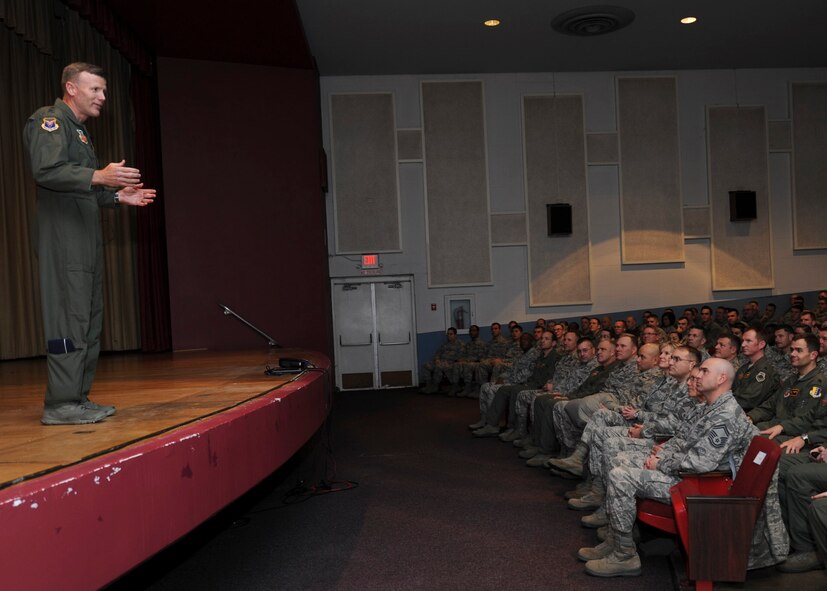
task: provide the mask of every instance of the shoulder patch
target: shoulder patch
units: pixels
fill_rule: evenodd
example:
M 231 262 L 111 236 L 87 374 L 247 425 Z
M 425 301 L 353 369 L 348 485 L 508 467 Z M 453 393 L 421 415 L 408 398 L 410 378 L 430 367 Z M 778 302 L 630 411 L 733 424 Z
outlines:
M 755 377 L 756 381 L 760 383 L 766 380 L 766 374 L 764 371 L 760 371 Z
M 729 438 L 729 432 L 726 424 L 722 423 L 711 428 L 708 434 L 708 440 L 711 445 L 716 448 L 721 448 L 726 444 Z
M 79 129 L 75 130 L 77 131 L 80 141 L 84 144 L 88 144 L 88 139 L 83 130 Z
M 48 132 L 52 132 L 57 131 L 60 127 L 60 125 L 55 117 L 43 117 L 42 122 L 40 127 L 44 130 Z
M 809 392 L 809 395 L 813 398 L 821 398 L 822 396 L 822 388 L 818 386 L 812 386 Z

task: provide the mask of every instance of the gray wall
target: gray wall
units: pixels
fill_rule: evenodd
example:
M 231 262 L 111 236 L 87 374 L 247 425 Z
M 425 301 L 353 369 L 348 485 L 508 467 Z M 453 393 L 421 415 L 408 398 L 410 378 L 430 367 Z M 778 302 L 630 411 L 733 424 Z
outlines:
M 589 165 L 587 169 L 590 246 L 591 304 L 529 308 L 526 246 L 492 246 L 493 285 L 428 289 L 426 237 L 424 165 L 420 162 L 399 163 L 402 252 L 380 254 L 384 274 L 409 274 L 414 276 L 418 334 L 444 331 L 444 295 L 470 293 L 476 296 L 476 323 L 481 324 L 512 319 L 557 318 L 720 301 L 821 289 L 827 286 L 827 250 L 793 251 L 791 152 L 768 150 L 770 234 L 774 288 L 712 292 L 711 238 L 685 238 L 684 262 L 634 265 L 622 265 L 620 247 L 621 227 L 618 165 Z M 616 133 L 616 77 L 621 76 L 675 76 L 677 83 L 681 200 L 687 206 L 709 206 L 710 185 L 705 124 L 708 105 L 759 105 L 765 107 L 768 122 L 790 120 L 789 83 L 805 81 L 827 81 L 827 69 L 795 69 L 783 70 L 701 71 L 572 73 L 432 76 L 330 77 L 321 78 L 324 145 L 331 152 L 329 97 L 333 93 L 393 92 L 397 128 L 421 128 L 420 83 L 425 80 L 479 80 L 483 81 L 487 147 L 489 207 L 491 214 L 526 211 L 523 157 L 522 95 L 551 93 L 582 94 L 585 101 L 585 133 Z M 356 256 L 336 256 L 335 240 L 330 239 L 330 276 L 358 276 Z M 328 194 L 328 233 L 335 236 L 334 192 Z M 819 210 L 811 213 L 823 219 L 827 209 L 827 194 Z

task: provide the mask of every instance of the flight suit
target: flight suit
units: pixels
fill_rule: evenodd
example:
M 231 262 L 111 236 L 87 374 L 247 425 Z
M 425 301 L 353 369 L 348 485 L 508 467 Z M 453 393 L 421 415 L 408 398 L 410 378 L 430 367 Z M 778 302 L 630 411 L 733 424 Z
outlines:
M 86 400 L 93 382 L 100 348 L 103 308 L 103 245 L 99 214 L 99 207 L 112 207 L 116 205 L 114 191 L 92 185 L 92 176 L 99 165 L 88 131 L 63 101 L 59 98 L 54 105 L 37 110 L 26 122 L 23 139 L 37 188 L 37 218 L 35 232 L 35 249 L 38 255 L 42 313 L 47 349 L 48 382 L 44 404 L 49 407 Z

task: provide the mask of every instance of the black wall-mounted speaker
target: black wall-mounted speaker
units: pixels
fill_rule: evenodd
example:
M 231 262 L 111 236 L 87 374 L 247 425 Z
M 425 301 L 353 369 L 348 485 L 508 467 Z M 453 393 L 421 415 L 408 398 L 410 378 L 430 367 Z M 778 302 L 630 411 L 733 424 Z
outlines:
M 757 218 L 757 210 L 756 195 L 755 191 L 747 191 L 739 190 L 729 192 L 730 204 L 730 221 L 750 221 Z
M 547 214 L 547 228 L 549 236 L 564 235 L 572 235 L 572 207 L 570 204 L 560 203 L 558 204 L 546 204 Z

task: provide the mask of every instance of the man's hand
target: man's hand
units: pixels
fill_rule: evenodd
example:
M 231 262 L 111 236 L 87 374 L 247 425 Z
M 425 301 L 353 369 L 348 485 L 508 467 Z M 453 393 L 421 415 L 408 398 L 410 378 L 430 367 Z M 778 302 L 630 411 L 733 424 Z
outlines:
M 805 444 L 804 440 L 799 436 L 797 436 L 780 444 L 780 447 L 784 453 L 789 454 L 793 454 L 797 453 L 801 451 Z
M 659 457 L 652 455 L 647 457 L 644 463 L 644 468 L 650 470 L 655 470 L 659 461 Z
M 553 396 L 554 400 L 568 400 L 568 397 L 558 392 L 555 392 Z
M 823 498 L 827 498 L 827 491 L 823 491 L 825 492 L 822 492 L 812 496 L 811 499 L 814 500 L 820 499 Z
M 637 409 L 630 406 L 626 406 L 621 409 L 621 413 L 624 418 L 628 420 L 632 420 L 632 419 L 636 418 L 637 413 Z
M 763 430 L 759 432 L 761 435 L 765 435 L 771 440 L 782 433 L 783 433 L 783 427 L 779 424 L 767 429 Z
M 94 171 L 92 178 L 92 184 L 118 188 L 123 187 L 134 187 L 140 184 L 141 175 L 138 169 L 125 166 L 125 160 L 116 163 L 114 162 L 109 164 L 102 169 Z
M 553 382 L 549 381 L 543 385 L 542 390 L 549 392 L 554 392 L 554 386 Z
M 143 184 L 139 184 L 133 187 L 127 187 L 123 188 L 118 191 L 119 200 L 120 202 L 135 206 L 145 206 L 153 203 L 156 196 L 156 189 L 144 189 Z
M 629 428 L 627 433 L 629 437 L 634 438 L 641 438 L 641 433 L 643 428 L 643 424 L 636 424 Z

